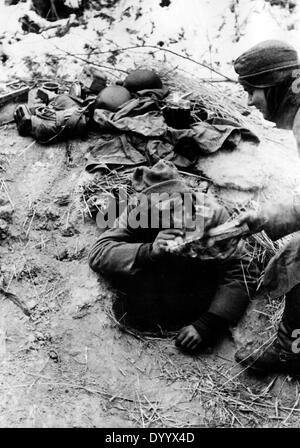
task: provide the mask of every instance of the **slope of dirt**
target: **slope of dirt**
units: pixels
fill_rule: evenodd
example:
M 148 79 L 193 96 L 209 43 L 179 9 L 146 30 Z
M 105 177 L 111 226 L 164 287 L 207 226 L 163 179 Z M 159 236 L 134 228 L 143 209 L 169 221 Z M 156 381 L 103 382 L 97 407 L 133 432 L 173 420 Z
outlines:
M 113 294 L 104 282 L 88 269 L 87 258 L 89 248 L 97 236 L 97 229 L 92 221 L 84 220 L 74 204 L 79 178 L 84 165 L 84 155 L 91 142 L 77 140 L 72 143 L 71 159 L 67 155 L 65 143 L 44 147 L 18 135 L 13 124 L 0 129 L 1 153 L 6 171 L 0 174 L 7 188 L 4 192 L 14 205 L 13 221 L 9 228 L 10 235 L 1 242 L 1 276 L 4 289 L 14 294 L 23 304 L 23 308 L 4 294 L 0 294 L 0 427 L 100 427 L 245 426 L 299 426 L 298 409 L 292 410 L 298 395 L 297 382 L 287 377 L 268 376 L 258 379 L 241 370 L 234 360 L 236 346 L 246 342 L 266 341 L 269 322 L 265 316 L 272 305 L 267 298 L 253 301 L 250 314 L 234 333 L 237 342 L 228 337 L 213 352 L 191 357 L 178 352 L 171 339 L 140 338 L 120 331 L 107 311 Z M 24 305 L 30 316 L 24 313 Z

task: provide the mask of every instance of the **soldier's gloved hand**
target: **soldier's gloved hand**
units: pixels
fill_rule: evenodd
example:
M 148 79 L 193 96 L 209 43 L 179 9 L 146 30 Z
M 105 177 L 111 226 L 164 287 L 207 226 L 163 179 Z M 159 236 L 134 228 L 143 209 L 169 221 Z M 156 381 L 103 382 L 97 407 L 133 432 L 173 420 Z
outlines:
M 192 352 L 196 350 L 201 342 L 202 342 L 202 339 L 200 335 L 196 329 L 193 325 L 189 325 L 185 327 L 184 327 L 180 330 L 175 342 L 176 346 L 186 351 Z
M 168 242 L 173 241 L 177 238 L 183 238 L 184 234 L 184 230 L 178 229 L 167 229 L 159 232 L 155 240 L 152 245 L 152 251 L 153 255 L 160 255 L 168 251 Z
M 250 211 L 242 214 L 237 218 L 238 224 L 240 226 L 244 225 L 242 224 L 247 224 L 251 233 L 256 233 L 262 231 L 267 221 L 266 215 L 262 212 Z

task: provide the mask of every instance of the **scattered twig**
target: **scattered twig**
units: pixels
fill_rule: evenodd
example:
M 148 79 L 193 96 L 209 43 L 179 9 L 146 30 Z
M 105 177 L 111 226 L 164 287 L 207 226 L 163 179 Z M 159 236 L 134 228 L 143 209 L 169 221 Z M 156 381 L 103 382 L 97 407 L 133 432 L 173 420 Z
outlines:
M 117 68 L 112 66 L 108 66 L 94 62 L 76 55 L 66 50 L 60 48 L 55 45 L 54 45 L 58 50 L 63 52 L 68 55 L 74 58 L 75 59 L 81 60 L 81 61 L 93 66 L 109 70 L 113 71 L 117 71 L 126 74 L 128 74 L 128 72 L 122 69 Z
M 37 210 L 33 209 L 33 213 L 28 227 L 26 233 L 26 237 L 28 237 L 31 227 L 36 211 Z
M 0 126 L 1 127 L 6 126 L 6 125 L 14 123 L 15 121 L 16 120 L 12 119 L 1 123 Z
M 1 294 L 6 298 L 13 302 L 16 305 L 23 311 L 25 315 L 30 316 L 31 314 L 31 313 L 26 304 L 19 298 L 14 294 L 10 292 L 5 290 L 1 287 L 0 288 L 0 294 Z
M 5 180 L 1 178 L 0 181 L 1 181 L 1 185 L 0 192 L 3 188 L 4 190 L 4 191 L 13 209 L 14 209 L 14 205 L 12 200 L 9 194 L 8 189 L 6 185 Z
M 296 400 L 293 406 L 293 407 L 290 412 L 286 418 L 283 422 L 284 426 L 285 425 L 295 410 L 297 406 L 298 408 L 300 398 L 299 389 L 298 391 L 298 387 L 296 384 L 297 391 Z
M 27 390 L 27 394 L 31 391 L 32 387 L 39 381 L 40 377 L 38 376 L 33 380 L 33 381 L 30 386 L 29 386 Z M 46 367 L 49 361 L 49 356 L 46 361 L 40 370 L 39 370 L 38 374 L 39 376 L 41 374 Z
M 21 151 L 18 155 L 18 157 L 21 157 L 24 153 L 25 155 L 25 152 L 33 146 L 36 142 L 36 140 L 33 141 L 25 147 L 23 151 Z
M 163 51 L 174 55 L 183 59 L 187 60 L 203 67 L 215 73 L 224 78 L 228 81 L 235 83 L 237 83 L 237 81 L 231 78 L 208 65 L 204 63 L 198 61 L 194 59 L 166 48 L 152 45 L 137 45 L 133 46 L 120 48 L 113 50 L 99 51 L 95 50 L 94 53 L 98 54 L 113 53 L 126 52 L 124 51 L 133 50 L 139 48 L 145 48 L 154 49 L 159 51 Z

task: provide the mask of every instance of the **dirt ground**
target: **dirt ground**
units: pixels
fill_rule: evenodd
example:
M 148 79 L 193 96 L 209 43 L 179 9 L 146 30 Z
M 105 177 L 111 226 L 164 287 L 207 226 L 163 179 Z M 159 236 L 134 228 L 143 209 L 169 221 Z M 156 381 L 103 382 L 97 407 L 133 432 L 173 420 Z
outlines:
M 31 138 L 19 137 L 13 124 L 1 128 L 0 139 L 1 180 L 2 196 L 13 204 L 14 208 L 8 236 L 1 241 L 1 276 L 3 289 L 16 295 L 0 294 L 0 427 L 218 427 L 243 426 L 254 427 L 299 426 L 299 394 L 298 381 L 289 377 L 269 375 L 258 378 L 242 370 L 234 361 L 234 352 L 241 343 L 266 340 L 271 330 L 266 314 L 273 305 L 267 298 L 253 300 L 248 315 L 234 332 L 235 340 L 228 337 L 212 352 L 193 357 L 180 353 L 175 347 L 172 339 L 139 338 L 121 331 L 107 311 L 113 295 L 106 284 L 89 269 L 87 262 L 89 248 L 97 236 L 98 230 L 92 220 L 82 218 L 73 205 L 84 164 L 84 155 L 91 142 L 77 140 L 72 143 L 71 158 L 67 157 L 66 143 L 44 147 L 32 142 Z

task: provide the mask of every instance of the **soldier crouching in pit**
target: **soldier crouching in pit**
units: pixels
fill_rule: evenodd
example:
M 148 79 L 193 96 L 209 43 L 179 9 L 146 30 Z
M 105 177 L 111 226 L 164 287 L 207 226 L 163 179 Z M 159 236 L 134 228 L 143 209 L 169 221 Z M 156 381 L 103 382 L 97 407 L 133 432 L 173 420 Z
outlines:
M 178 242 L 186 240 L 195 230 L 195 224 L 190 225 L 189 218 L 201 215 L 196 231 L 204 233 L 229 220 L 228 212 L 210 196 L 203 193 L 193 193 L 181 179 L 177 170 L 171 162 L 160 161 L 150 169 L 145 167 L 137 168 L 134 177 L 139 190 L 146 201 L 140 210 L 140 222 L 156 209 L 172 211 L 171 222 L 166 223 L 160 214 L 159 224 L 136 228 L 130 216 L 133 211 L 137 217 L 136 205 L 129 205 L 117 220 L 112 228 L 105 231 L 96 242 L 91 251 L 89 260 L 90 266 L 95 272 L 106 275 L 119 292 L 115 307 L 116 314 L 123 317 L 121 322 L 140 330 L 161 331 L 167 330 L 177 331 L 176 346 L 185 351 L 193 353 L 212 345 L 227 331 L 228 327 L 237 323 L 246 309 L 255 286 L 254 276 L 242 241 L 233 240 L 220 242 L 217 246 L 201 247 L 188 253 L 169 249 Z M 167 197 L 178 198 L 184 196 L 188 198 L 184 206 L 185 217 L 179 226 L 176 216 L 176 204 L 171 207 Z M 150 201 L 157 193 L 166 195 L 163 200 Z M 187 212 L 187 204 L 191 205 L 192 213 Z M 198 208 L 194 202 L 198 194 Z

